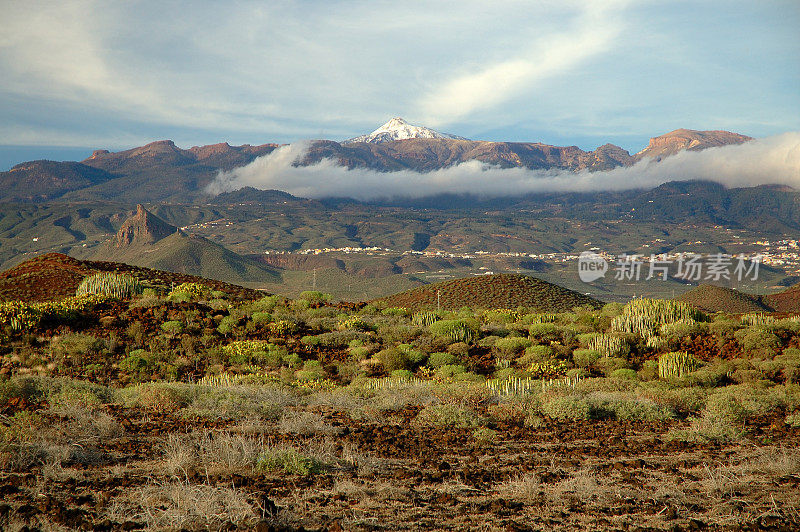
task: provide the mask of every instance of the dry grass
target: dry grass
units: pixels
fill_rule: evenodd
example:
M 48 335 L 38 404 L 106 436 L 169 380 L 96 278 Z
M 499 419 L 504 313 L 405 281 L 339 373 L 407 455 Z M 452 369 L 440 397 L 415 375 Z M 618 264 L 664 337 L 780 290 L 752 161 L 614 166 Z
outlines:
M 262 440 L 245 436 L 240 434 L 216 433 L 206 431 L 193 433 L 186 435 L 170 433 L 163 445 L 165 471 L 172 476 L 185 477 L 195 471 L 205 475 L 244 472 L 250 473 L 254 470 L 258 457 L 264 446 Z
M 322 416 L 316 413 L 301 411 L 288 411 L 282 416 L 277 425 L 277 430 L 281 433 L 287 434 L 310 435 L 332 435 L 338 433 L 339 429 L 327 424 Z
M 234 488 L 212 486 L 205 484 L 193 484 L 181 481 L 168 481 L 170 482 L 149 484 L 127 492 L 111 501 L 108 511 L 108 517 L 114 521 L 120 522 L 131 521 L 143 523 L 150 529 L 200 529 L 219 530 L 229 522 L 242 524 L 251 523 L 259 516 L 256 510 L 247 500 L 243 492 Z
M 497 486 L 498 494 L 502 497 L 526 504 L 531 504 L 541 500 L 544 494 L 543 486 L 538 477 L 534 474 L 526 474 L 512 479 Z

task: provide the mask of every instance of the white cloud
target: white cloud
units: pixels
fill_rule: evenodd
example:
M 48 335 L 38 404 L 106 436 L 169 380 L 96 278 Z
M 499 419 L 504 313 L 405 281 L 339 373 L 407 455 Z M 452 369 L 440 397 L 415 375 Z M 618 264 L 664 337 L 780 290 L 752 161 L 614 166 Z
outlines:
M 800 48 L 796 30 L 799 9 L 740 0 L 694 4 L 656 0 L 637 2 L 585 0 L 444 0 L 437 2 L 391 2 L 259 1 L 171 3 L 150 1 L 104 2 L 97 0 L 31 0 L 23 2 L 0 2 L 0 143 L 14 144 L 31 137 L 72 145 L 88 133 L 117 145 L 134 135 L 144 142 L 169 135 L 186 143 L 290 141 L 306 137 L 347 138 L 369 131 L 394 115 L 471 138 L 490 130 L 492 138 L 554 141 L 545 135 L 557 133 L 560 138 L 589 137 L 602 141 L 620 133 L 640 139 L 679 127 L 732 129 L 759 136 L 798 128 L 795 56 Z
M 530 91 L 538 83 L 551 77 L 568 72 L 594 56 L 607 52 L 623 28 L 619 11 L 623 6 L 623 2 L 589 2 L 578 12 L 576 23 L 545 34 L 536 39 L 535 44 L 520 43 L 517 48 L 506 53 L 512 57 L 478 69 L 472 68 L 450 80 L 423 97 L 420 104 L 425 121 L 433 125 L 451 122 L 470 115 L 475 111 L 494 107 L 526 90 Z M 523 52 L 520 56 L 519 47 Z
M 800 188 L 800 132 L 792 132 L 743 144 L 708 149 L 698 152 L 684 151 L 658 162 L 642 161 L 635 165 L 602 172 L 543 171 L 520 168 L 503 169 L 476 161 L 468 161 L 455 166 L 427 172 L 404 171 L 382 172 L 362 168 L 349 169 L 328 158 L 309 166 L 294 165 L 307 154 L 309 142 L 284 146 L 244 167 L 221 173 L 207 190 L 213 194 L 248 187 L 283 190 L 297 196 L 313 198 L 348 197 L 363 200 L 398 197 L 416 198 L 445 193 L 472 194 L 487 196 L 512 196 L 538 192 L 618 190 L 655 187 L 666 182 L 698 179 L 718 182 L 728 186 L 748 186 L 777 183 Z

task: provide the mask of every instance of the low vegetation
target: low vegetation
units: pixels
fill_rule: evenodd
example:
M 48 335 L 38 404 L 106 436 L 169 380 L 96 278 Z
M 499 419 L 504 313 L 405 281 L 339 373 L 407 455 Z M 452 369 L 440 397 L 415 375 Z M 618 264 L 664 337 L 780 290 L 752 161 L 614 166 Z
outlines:
M 321 528 L 370 529 L 384 523 L 469 529 L 494 521 L 509 529 L 641 527 L 662 530 L 678 527 L 800 526 L 800 508 L 795 494 L 800 474 L 800 320 L 791 316 L 706 314 L 681 302 L 636 300 L 626 305 L 588 303 L 545 313 L 539 306 L 419 308 L 396 301 L 333 305 L 325 294 L 309 292 L 294 301 L 273 296 L 244 298 L 201 283 L 139 285 L 115 274 L 87 282 L 78 295 L 48 303 L 14 301 L 0 305 L 3 341 L 0 350 L 0 485 L 7 499 L 0 507 L 3 528 L 46 527 L 117 529 Z

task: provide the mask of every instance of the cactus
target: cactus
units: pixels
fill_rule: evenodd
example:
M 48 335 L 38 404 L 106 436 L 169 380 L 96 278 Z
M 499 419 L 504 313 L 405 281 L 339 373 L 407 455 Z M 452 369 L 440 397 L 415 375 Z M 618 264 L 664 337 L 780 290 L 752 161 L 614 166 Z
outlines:
M 429 326 L 435 322 L 439 320 L 439 316 L 435 312 L 429 311 L 422 311 L 413 314 L 412 319 L 412 324 L 418 326 Z
M 82 279 L 76 291 L 76 296 L 81 296 L 93 294 L 105 294 L 118 299 L 127 299 L 142 292 L 143 288 L 140 282 L 132 276 L 107 272 L 101 272 Z
M 659 377 L 664 379 L 673 378 L 680 378 L 696 370 L 699 366 L 698 362 L 690 355 L 685 352 L 671 352 L 661 355 L 658 360 Z
M 473 340 L 476 334 L 474 330 L 461 320 L 441 320 L 430 325 L 429 328 L 432 334 L 445 338 L 451 343 L 463 342 L 468 343 Z
M 628 352 L 629 348 L 628 343 L 621 337 L 604 334 L 598 334 L 587 343 L 588 349 L 594 350 L 599 352 L 605 356 L 614 357 Z
M 774 317 L 763 313 L 753 313 L 749 314 L 741 315 L 741 324 L 749 326 L 760 326 L 771 325 L 776 321 Z
M 611 330 L 615 332 L 623 332 L 636 334 L 646 340 L 656 336 L 661 326 L 687 320 L 698 321 L 706 321 L 707 317 L 704 313 L 688 304 L 680 301 L 651 299 L 634 299 L 624 306 L 622 314 L 612 319 Z

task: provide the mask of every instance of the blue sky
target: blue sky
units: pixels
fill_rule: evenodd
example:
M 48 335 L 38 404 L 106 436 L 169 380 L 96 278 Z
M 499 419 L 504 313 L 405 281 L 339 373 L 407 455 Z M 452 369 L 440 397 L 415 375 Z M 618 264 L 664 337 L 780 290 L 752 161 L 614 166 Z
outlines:
M 93 148 L 122 149 L 169 137 L 182 147 L 226 141 L 232 144 L 294 141 L 311 138 L 343 139 L 367 132 L 394 116 L 473 139 L 535 141 L 592 149 L 608 141 L 634 152 L 644 147 L 648 138 L 678 128 L 725 129 L 762 137 L 800 129 L 800 1 L 782 1 L 482 1 L 397 2 L 393 1 L 147 2 L 20 2 L 0 1 L 0 169 L 30 158 L 84 153 Z

